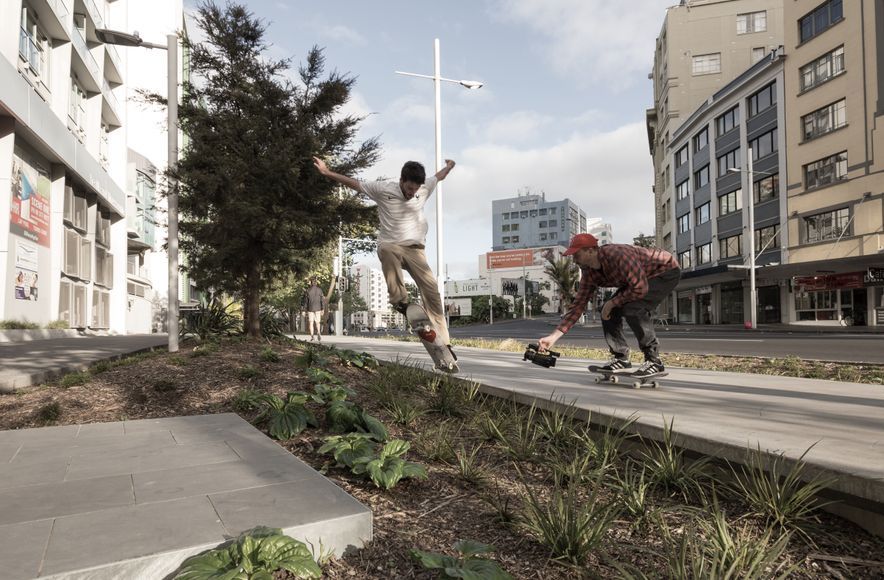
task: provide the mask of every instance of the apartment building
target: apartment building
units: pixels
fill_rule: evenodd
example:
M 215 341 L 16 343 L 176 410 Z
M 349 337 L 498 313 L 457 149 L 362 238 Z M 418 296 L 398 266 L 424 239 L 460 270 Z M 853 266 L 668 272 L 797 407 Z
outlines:
M 614 242 L 613 235 L 613 229 L 612 224 L 603 222 L 603 218 L 591 218 L 587 220 L 586 233 L 589 233 L 593 235 L 598 239 L 599 245 L 606 245 Z
M 655 173 L 654 191 L 656 212 L 655 225 L 658 246 L 671 251 L 675 250 L 674 224 L 670 219 L 674 200 L 673 168 L 670 161 L 673 151 L 673 134 L 689 115 L 707 99 L 783 43 L 783 0 L 683 0 L 668 9 L 656 44 L 653 69 L 649 76 L 653 83 L 654 107 L 646 112 L 649 146 Z M 672 305 L 667 302 L 661 308 L 671 310 Z
M 782 276 L 791 277 L 791 298 L 788 305 L 796 322 L 823 324 L 884 324 L 884 159 L 875 156 L 884 150 L 883 128 L 876 125 L 884 118 L 884 4 L 879 0 L 791 0 L 784 3 L 785 45 L 789 55 L 785 65 L 786 133 L 788 180 L 783 184 L 788 206 L 788 267 L 782 269 Z
M 352 313 L 350 324 L 361 327 L 372 328 L 405 327 L 405 316 L 392 309 L 389 303 L 388 289 L 382 271 L 365 264 L 359 264 L 354 266 L 352 274 L 356 281 L 359 296 L 365 301 L 368 310 Z
M 0 269 L 5 283 L 0 286 L 0 319 L 17 319 L 42 324 L 61 319 L 74 328 L 106 329 L 125 333 L 126 319 L 126 180 L 127 160 L 126 111 L 120 102 L 126 76 L 124 59 L 115 48 L 98 42 L 95 30 L 125 22 L 126 0 L 3 0 L 0 10 L 0 136 L 0 215 L 7 216 L 0 220 Z
M 676 224 L 675 232 L 665 233 L 673 239 L 670 246 L 682 269 L 682 280 L 677 287 L 674 320 L 688 324 L 742 323 L 749 318 L 750 290 L 747 267 L 751 264 L 749 234 L 754 236 L 757 273 L 758 323 L 779 323 L 787 290 L 785 282 L 769 271 L 787 260 L 788 233 L 782 227 L 786 213 L 786 197 L 780 194 L 780 177 L 785 167 L 783 91 L 785 57 L 776 49 L 708 98 L 672 134 L 673 155 L 665 161 L 672 169 L 674 201 L 664 201 L 665 222 Z M 751 153 L 752 173 L 748 171 Z M 750 218 L 750 206 L 755 219 Z
M 556 245 L 567 246 L 571 237 L 576 234 L 586 232 L 587 220 L 585 212 L 569 199 L 558 201 L 547 201 L 544 193 L 538 194 L 527 193 L 514 197 L 492 201 L 492 244 L 495 251 Z

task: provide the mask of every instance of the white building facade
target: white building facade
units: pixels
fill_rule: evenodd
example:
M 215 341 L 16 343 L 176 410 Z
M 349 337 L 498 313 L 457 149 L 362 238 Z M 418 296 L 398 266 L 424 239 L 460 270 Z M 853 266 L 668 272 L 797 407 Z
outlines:
M 353 267 L 353 275 L 358 286 L 358 294 L 365 302 L 369 310 L 352 313 L 350 324 L 360 328 L 374 329 L 395 327 L 404 328 L 407 324 L 404 316 L 390 307 L 388 296 L 388 289 L 382 271 L 364 264 L 359 264 Z

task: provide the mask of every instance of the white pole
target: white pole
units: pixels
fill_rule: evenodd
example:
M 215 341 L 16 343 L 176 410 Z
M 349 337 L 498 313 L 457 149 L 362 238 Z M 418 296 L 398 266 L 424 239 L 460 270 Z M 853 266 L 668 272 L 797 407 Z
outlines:
M 748 230 L 749 238 L 750 268 L 750 325 L 753 330 L 757 328 L 757 304 L 756 281 L 756 265 L 754 231 L 754 184 L 753 161 L 753 152 L 750 147 L 747 154 L 748 156 L 748 177 L 749 181 L 748 194 L 748 220 L 749 226 Z
M 178 89 L 177 68 L 178 64 L 177 49 L 178 38 L 176 34 L 168 34 L 167 39 L 167 122 L 168 126 L 167 135 L 168 156 L 167 163 L 170 173 L 168 180 L 168 299 L 167 319 L 168 335 L 168 352 L 178 352 L 179 317 L 178 228 L 178 184 L 173 175 L 177 167 L 178 149 Z
M 440 61 L 440 45 L 438 37 L 434 42 L 434 77 L 435 99 L 435 172 L 441 171 L 442 167 L 441 122 L 441 84 Z M 443 251 L 442 183 L 436 185 L 436 244 L 437 256 L 436 265 L 437 283 L 441 301 L 444 309 Z
M 489 325 L 493 325 L 493 277 L 492 270 L 489 265 L 488 271 L 489 279 Z
M 337 309 L 335 313 L 335 336 L 342 336 L 343 324 L 343 303 L 342 296 L 343 294 L 341 281 L 343 278 L 343 252 L 342 237 L 339 235 L 338 242 L 338 253 L 337 270 L 335 273 L 337 277 L 339 301 Z

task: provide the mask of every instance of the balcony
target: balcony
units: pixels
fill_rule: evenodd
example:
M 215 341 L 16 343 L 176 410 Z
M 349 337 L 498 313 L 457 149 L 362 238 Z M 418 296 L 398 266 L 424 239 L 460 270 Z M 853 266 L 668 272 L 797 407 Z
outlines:
M 24 4 L 35 12 L 40 26 L 47 35 L 51 38 L 66 41 L 70 38 L 66 23 L 70 12 L 65 0 L 26 0 Z
M 112 126 L 121 126 L 122 122 L 121 111 L 119 102 L 113 92 L 113 89 L 108 82 L 107 79 L 103 79 L 102 88 L 103 101 L 102 112 L 103 118 Z
M 80 82 L 83 83 L 85 89 L 90 92 L 96 93 L 101 92 L 101 75 L 99 66 L 92 55 L 80 30 L 74 27 L 72 31 L 72 42 L 76 53 L 79 57 L 82 67 L 77 66 L 76 60 L 72 61 L 72 66 L 78 74 Z M 84 70 L 76 70 L 81 68 Z
M 94 0 L 84 0 L 84 2 L 87 12 L 92 20 L 95 28 L 104 28 L 103 16 L 101 12 L 96 4 Z

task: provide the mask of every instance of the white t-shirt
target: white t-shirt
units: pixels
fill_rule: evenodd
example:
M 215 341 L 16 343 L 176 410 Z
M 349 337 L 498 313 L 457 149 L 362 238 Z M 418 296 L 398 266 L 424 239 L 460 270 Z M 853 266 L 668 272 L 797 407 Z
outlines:
M 395 243 L 404 245 L 425 244 L 428 226 L 423 209 L 437 183 L 436 176 L 429 176 L 411 200 L 406 200 L 402 192 L 398 181 L 359 181 L 362 191 L 378 205 L 380 224 L 378 238 L 378 243 Z

